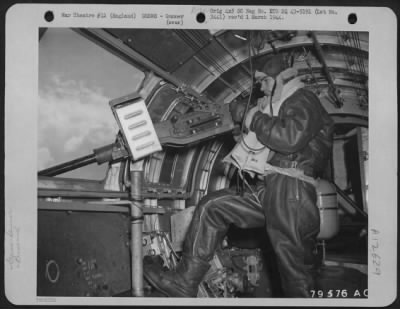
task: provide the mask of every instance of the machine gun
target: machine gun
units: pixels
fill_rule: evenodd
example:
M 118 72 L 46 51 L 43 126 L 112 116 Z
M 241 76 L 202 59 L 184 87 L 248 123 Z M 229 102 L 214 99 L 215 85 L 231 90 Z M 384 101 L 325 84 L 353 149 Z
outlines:
M 115 163 L 131 157 L 135 161 L 161 149 L 161 145 L 164 147 L 172 147 L 177 148 L 187 146 L 191 146 L 225 133 L 230 132 L 233 128 L 233 123 L 228 109 L 228 105 L 220 105 L 218 112 L 198 111 L 194 111 L 181 116 L 162 121 L 154 124 L 154 127 L 146 109 L 144 101 L 137 93 L 130 96 L 126 102 L 116 101 L 111 101 L 110 105 L 120 128 L 116 142 L 93 150 L 94 153 L 39 171 L 37 176 L 55 176 L 95 163 L 99 165 L 106 163 Z

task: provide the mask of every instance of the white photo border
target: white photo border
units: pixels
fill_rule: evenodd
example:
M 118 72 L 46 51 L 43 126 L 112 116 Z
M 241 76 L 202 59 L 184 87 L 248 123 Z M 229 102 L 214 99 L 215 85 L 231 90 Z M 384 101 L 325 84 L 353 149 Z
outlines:
M 396 299 L 397 251 L 397 82 L 396 74 L 397 64 L 397 21 L 392 9 L 381 7 L 322 7 L 337 11 L 336 15 L 289 16 L 282 20 L 233 20 L 207 20 L 201 24 L 195 21 L 197 13 L 204 12 L 207 18 L 210 8 L 261 8 L 257 6 L 228 5 L 223 6 L 163 5 L 17 4 L 9 8 L 6 16 L 5 111 L 5 293 L 9 301 L 18 305 L 214 305 L 233 306 L 325 306 L 383 306 L 391 304 Z M 290 30 L 369 31 L 369 99 L 371 103 L 369 107 L 370 160 L 369 193 L 369 239 L 368 254 L 369 258 L 368 299 L 208 299 L 138 298 L 50 297 L 37 297 L 36 291 L 37 247 L 37 163 L 38 63 L 38 35 L 40 27 L 144 28 L 249 29 L 265 28 L 266 22 L 270 29 Z M 175 14 L 183 14 L 182 25 L 166 25 L 165 20 L 125 19 L 114 19 L 109 17 L 111 13 L 134 12 L 138 16 L 143 13 L 156 13 Z M 381 261 L 381 275 L 372 275 L 371 246 L 371 237 L 378 238 Z M 97 14 L 103 11 L 107 18 L 61 18 L 62 12 L 76 12 Z M 357 13 L 357 24 L 350 25 L 347 18 L 350 13 Z M 54 21 L 48 23 L 43 16 L 48 11 L 52 11 L 55 17 Z M 267 8 L 297 8 L 294 6 L 264 6 Z M 316 12 L 319 7 L 304 7 Z M 372 235 L 371 229 L 379 231 L 379 235 Z

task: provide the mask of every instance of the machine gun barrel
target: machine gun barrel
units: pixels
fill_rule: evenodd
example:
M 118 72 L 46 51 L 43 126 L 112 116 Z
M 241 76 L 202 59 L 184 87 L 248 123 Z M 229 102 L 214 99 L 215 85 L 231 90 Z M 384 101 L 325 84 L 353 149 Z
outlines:
M 128 156 L 127 151 L 118 143 L 113 143 L 93 150 L 93 154 L 88 155 L 60 164 L 38 172 L 38 176 L 54 176 L 77 169 L 78 168 L 89 165 L 96 162 L 99 166 L 100 165 L 106 162 L 115 162 L 119 160 Z
M 95 154 L 90 154 L 61 164 L 39 171 L 38 174 L 40 176 L 54 176 L 73 170 L 93 163 L 96 162 L 96 158 Z

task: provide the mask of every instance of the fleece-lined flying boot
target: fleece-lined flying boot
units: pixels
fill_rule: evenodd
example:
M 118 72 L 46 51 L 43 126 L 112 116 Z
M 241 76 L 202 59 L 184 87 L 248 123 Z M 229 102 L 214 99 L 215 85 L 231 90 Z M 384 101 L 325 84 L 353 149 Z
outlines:
M 210 266 L 208 262 L 201 260 L 200 258 L 184 254 L 175 271 L 160 271 L 160 267 L 151 264 L 144 267 L 144 275 L 151 285 L 167 296 L 172 297 L 196 297 L 198 292 L 199 285 Z

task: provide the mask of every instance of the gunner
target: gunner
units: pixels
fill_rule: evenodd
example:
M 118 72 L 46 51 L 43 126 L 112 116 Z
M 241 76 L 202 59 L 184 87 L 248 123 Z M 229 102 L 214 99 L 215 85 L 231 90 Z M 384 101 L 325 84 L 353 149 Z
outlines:
M 239 172 L 247 172 L 262 178 L 263 184 L 254 193 L 248 188 L 240 195 L 233 189 L 227 189 L 211 192 L 202 199 L 196 208 L 185 239 L 182 258 L 175 270 L 163 271 L 154 265 L 147 265 L 144 270 L 145 278 L 158 290 L 169 297 L 196 297 L 199 285 L 210 266 L 209 263 L 232 223 L 239 228 L 249 228 L 264 227 L 277 257 L 278 268 L 285 297 L 310 297 L 310 291 L 315 287 L 311 271 L 313 250 L 320 227 L 320 219 L 316 201 L 315 178 L 323 173 L 331 154 L 333 130 L 333 122 L 321 104 L 319 98 L 311 91 L 304 88 L 294 68 L 290 68 L 282 55 L 278 54 L 269 58 L 261 70 L 255 73 L 256 80 L 261 83 L 261 89 L 266 96 L 244 117 L 245 106 L 239 104 L 233 105 L 231 111 L 233 121 L 240 122 L 245 121 L 249 135 L 255 137 L 255 141 L 262 150 L 254 160 L 249 160 L 248 156 L 252 154 L 246 141 L 247 136 L 243 136 L 225 160 L 238 166 Z

